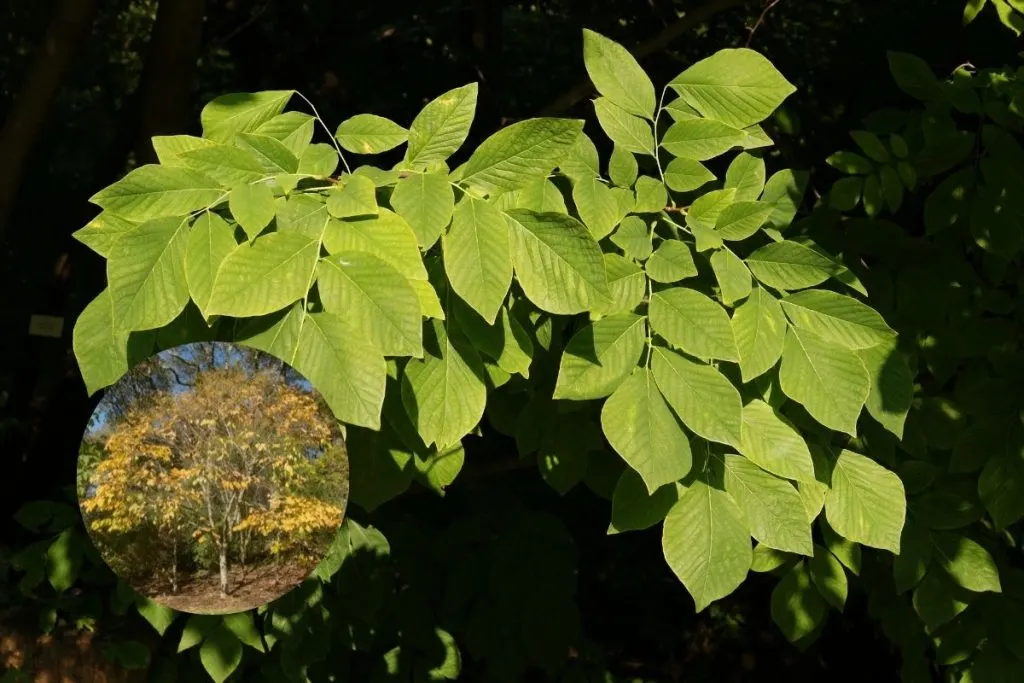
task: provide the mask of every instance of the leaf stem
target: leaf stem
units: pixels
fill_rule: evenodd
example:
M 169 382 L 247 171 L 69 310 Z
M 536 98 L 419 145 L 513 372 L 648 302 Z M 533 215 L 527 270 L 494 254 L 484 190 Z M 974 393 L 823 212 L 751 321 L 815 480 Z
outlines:
M 660 95 L 658 105 L 653 122 L 653 130 L 655 141 L 653 153 L 661 182 L 665 184 L 664 172 L 660 161 L 659 152 L 659 146 L 657 138 L 658 134 L 658 123 L 663 110 L 664 100 L 666 94 L 668 90 L 668 85 L 665 85 Z M 675 207 L 675 203 L 669 192 L 669 201 L 672 207 Z
M 329 137 L 339 156 L 347 172 L 351 174 L 351 169 L 338 143 L 333 134 L 320 116 L 315 106 L 309 99 L 300 92 L 295 91 L 298 96 L 310 106 L 314 116 L 323 128 Z

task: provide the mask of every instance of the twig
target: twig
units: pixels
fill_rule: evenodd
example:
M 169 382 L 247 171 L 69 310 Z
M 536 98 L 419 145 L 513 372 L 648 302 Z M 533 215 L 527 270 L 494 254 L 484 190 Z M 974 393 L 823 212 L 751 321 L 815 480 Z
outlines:
M 767 13 L 777 5 L 778 5 L 781 0 L 767 0 L 767 1 L 760 15 L 754 25 L 748 29 L 749 33 L 746 43 L 746 47 L 750 47 L 751 42 L 755 32 L 763 23 L 766 17 Z

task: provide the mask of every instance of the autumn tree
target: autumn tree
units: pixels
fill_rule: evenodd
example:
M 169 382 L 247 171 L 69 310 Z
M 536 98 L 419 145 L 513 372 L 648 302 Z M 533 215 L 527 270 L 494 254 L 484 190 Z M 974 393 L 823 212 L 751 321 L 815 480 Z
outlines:
M 227 367 L 215 367 L 217 359 L 207 351 L 206 358 L 178 356 L 169 363 L 193 362 L 201 368 L 180 384 L 153 392 L 139 408 L 130 408 L 110 432 L 105 443 L 107 457 L 96 465 L 83 505 L 92 531 L 117 537 L 147 526 L 171 544 L 169 566 L 175 588 L 181 541 L 214 546 L 222 594 L 229 594 L 229 569 L 233 560 L 245 564 L 256 540 L 262 552 L 312 562 L 340 523 L 347 490 L 344 450 L 334 422 L 320 400 L 300 381 L 284 381 L 286 373 L 279 364 L 261 364 L 250 354 L 233 354 Z

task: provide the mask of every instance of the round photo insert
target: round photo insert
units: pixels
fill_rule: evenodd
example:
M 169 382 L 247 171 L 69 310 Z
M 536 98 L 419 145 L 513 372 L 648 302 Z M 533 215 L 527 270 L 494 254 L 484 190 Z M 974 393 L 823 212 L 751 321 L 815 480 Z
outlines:
M 140 363 L 106 391 L 85 429 L 78 465 L 78 499 L 89 534 L 106 563 L 137 592 L 175 610 L 202 615 L 245 611 L 276 599 L 303 581 L 327 552 L 342 521 L 348 498 L 348 461 L 340 427 L 324 400 L 300 374 L 277 358 L 251 348 L 220 342 L 198 342 L 170 348 Z

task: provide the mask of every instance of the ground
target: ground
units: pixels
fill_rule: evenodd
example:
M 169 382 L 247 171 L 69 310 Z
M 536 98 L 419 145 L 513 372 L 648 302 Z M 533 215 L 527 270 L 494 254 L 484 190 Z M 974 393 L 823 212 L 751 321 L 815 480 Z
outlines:
M 229 575 L 230 594 L 226 597 L 220 594 L 219 576 L 216 572 L 198 574 L 182 582 L 177 593 L 169 593 L 167 583 L 137 586 L 137 590 L 157 602 L 176 610 L 189 613 L 210 614 L 233 613 L 255 608 L 280 597 L 296 586 L 309 575 L 315 565 L 292 563 L 283 565 L 269 564 L 249 568 L 244 574 L 240 568 L 232 569 Z

